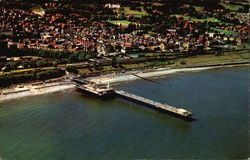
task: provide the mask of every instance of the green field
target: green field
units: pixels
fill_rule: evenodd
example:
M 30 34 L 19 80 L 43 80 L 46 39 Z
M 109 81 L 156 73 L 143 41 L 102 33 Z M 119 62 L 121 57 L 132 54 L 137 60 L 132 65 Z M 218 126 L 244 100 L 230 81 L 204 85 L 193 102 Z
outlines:
M 193 21 L 206 22 L 204 21 L 213 22 L 217 22 L 221 24 L 231 24 L 229 23 L 223 22 L 215 18 L 207 18 L 203 19 L 193 18 L 189 16 L 186 16 L 178 14 L 174 14 L 170 16 L 175 16 L 177 18 L 183 17 L 185 21 L 186 20 Z
M 192 8 L 193 6 L 195 10 L 198 11 L 203 11 L 204 9 L 204 7 L 196 6 L 192 5 Z M 190 5 L 185 5 L 186 7 L 190 7 Z
M 232 52 L 227 53 L 223 53 L 225 54 L 221 56 L 209 55 L 201 55 L 177 60 L 179 61 L 179 62 L 183 60 L 187 61 L 186 62 L 186 64 L 192 65 L 216 63 L 223 63 L 234 62 L 238 62 L 247 61 L 245 60 L 249 59 L 249 53 L 248 55 L 247 51 L 242 51 L 239 53 L 236 52 L 236 53 L 232 51 Z
M 225 7 L 225 8 L 230 10 L 233 11 L 237 11 L 242 8 L 244 7 L 240 5 L 234 5 L 227 3 L 220 3 L 221 5 Z
M 38 67 L 40 68 L 35 68 L 21 69 L 13 70 L 8 72 L 4 72 L 0 71 L 0 75 L 15 74 L 19 74 L 28 72 L 30 72 L 28 73 L 33 72 L 37 70 L 49 70 L 55 68 L 53 67 Z
M 204 21 L 212 22 L 216 22 L 220 23 L 221 21 L 215 18 L 210 18 L 202 19 L 192 18 L 189 20 L 194 21 L 206 22 Z
M 132 23 L 132 22 L 125 20 L 110 20 L 107 22 L 114 24 L 120 24 L 120 23 L 124 24 L 128 24 Z
M 249 53 L 243 53 L 238 55 L 240 56 L 240 57 L 244 59 L 249 59 L 250 57 Z
M 207 21 L 214 22 L 219 22 L 220 24 L 221 21 L 215 18 L 211 18 L 201 19 L 193 18 L 189 16 L 186 16 L 178 14 L 173 14 L 175 15 L 171 15 L 177 17 L 178 18 L 182 17 L 185 19 L 183 20 L 197 21 L 203 22 Z
M 237 2 L 239 4 L 246 5 L 250 5 L 250 3 L 248 2 L 239 2 L 241 1 Z
M 126 20 L 108 20 L 110 21 L 106 21 L 112 24 L 120 26 L 121 24 L 121 26 L 126 28 L 126 26 L 127 28 L 129 24 L 133 22 L 131 22 Z
M 131 10 L 130 7 L 124 7 L 124 11 L 125 15 L 133 15 L 136 17 L 142 18 L 140 17 L 144 16 L 149 14 L 147 12 L 143 10 L 143 7 L 139 7 L 141 8 L 141 11 Z
M 211 29 L 220 33 L 222 33 L 228 35 L 238 35 L 238 33 L 237 32 L 224 30 L 215 28 L 211 28 Z

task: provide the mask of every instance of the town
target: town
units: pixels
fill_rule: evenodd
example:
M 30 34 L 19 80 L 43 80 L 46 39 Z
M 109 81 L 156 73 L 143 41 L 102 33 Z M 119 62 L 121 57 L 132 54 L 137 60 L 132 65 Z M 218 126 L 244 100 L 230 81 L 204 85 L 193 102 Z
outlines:
M 155 52 L 159 51 L 166 52 L 186 52 L 212 50 L 215 46 L 228 44 L 233 45 L 238 45 L 247 42 L 248 30 L 247 22 L 248 13 L 237 13 L 233 11 L 222 9 L 215 9 L 211 11 L 204 11 L 198 12 L 202 17 L 206 17 L 208 20 L 204 19 L 190 20 L 177 15 L 169 16 L 168 17 L 163 14 L 156 8 L 150 16 L 144 16 L 137 21 L 132 14 L 120 18 L 131 22 L 126 28 L 116 19 L 118 26 L 110 24 L 111 20 L 106 22 L 102 20 L 97 21 L 74 12 L 67 14 L 56 13 L 50 14 L 45 13 L 44 10 L 40 11 L 38 9 L 30 10 L 14 9 L 1 7 L 1 23 L 0 27 L 1 35 L 1 43 L 6 42 L 7 47 L 44 49 L 62 51 L 71 51 L 96 52 L 100 55 L 104 55 L 111 54 L 115 52 L 122 53 L 145 52 Z M 115 13 L 114 8 L 120 8 L 120 5 L 110 3 L 102 5 L 100 10 L 108 10 L 117 17 L 122 13 Z M 194 14 L 195 11 L 189 6 L 182 5 L 178 8 L 186 15 Z M 229 22 L 216 21 L 212 22 L 209 18 L 217 17 L 222 14 Z M 44 3 L 43 6 L 47 8 L 57 6 L 59 2 L 55 3 Z M 148 27 L 150 23 L 153 24 L 153 18 L 158 23 L 156 27 Z M 168 28 L 164 26 L 165 17 L 169 21 Z M 160 16 L 165 16 L 164 19 Z M 140 21 L 146 21 L 144 23 Z M 146 30 L 147 27 L 150 29 Z
M 0 57 L 1 61 L 0 66 L 3 72 L 20 69 L 54 66 L 61 64 L 66 64 L 80 62 L 85 62 L 92 58 L 113 57 L 143 57 L 146 55 L 154 56 L 171 54 L 182 55 L 186 56 L 191 55 L 214 54 L 218 55 L 225 51 L 242 50 L 248 50 L 248 44 L 247 46 L 249 30 L 248 23 L 249 19 L 248 6 L 248 2 L 244 1 L 233 2 L 229 1 L 214 2 L 210 0 L 203 1 L 194 5 L 192 0 L 188 3 L 181 0 L 177 2 L 169 0 L 167 4 L 164 0 L 152 1 L 133 1 L 129 4 L 127 0 L 121 0 L 114 3 L 108 0 L 97 3 L 96 1 L 86 2 L 70 2 L 61 0 L 41 1 L 36 1 L 31 3 L 27 1 L 11 1 L 5 0 L 0 2 Z M 31 58 L 25 59 L 24 56 L 34 56 Z M 20 62 L 14 64 L 15 59 Z M 45 58 L 54 58 L 52 61 Z M 136 7 L 140 4 L 141 7 Z M 34 59 L 36 56 L 38 60 Z

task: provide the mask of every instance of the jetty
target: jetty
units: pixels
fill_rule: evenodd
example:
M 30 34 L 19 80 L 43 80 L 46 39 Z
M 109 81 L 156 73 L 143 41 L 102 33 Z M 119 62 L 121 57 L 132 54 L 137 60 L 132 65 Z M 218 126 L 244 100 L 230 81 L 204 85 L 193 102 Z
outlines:
M 155 109 L 167 112 L 183 118 L 190 119 L 192 119 L 192 113 L 186 110 L 181 108 L 177 108 L 169 105 L 167 104 L 163 104 L 146 98 L 133 94 L 127 92 L 122 90 L 115 90 L 115 93 L 120 96 L 130 100 L 145 104 L 150 106 L 155 108 L 153 109 Z
M 99 97 L 109 97 L 118 96 L 125 99 L 135 102 L 143 104 L 148 106 L 153 109 L 161 111 L 183 119 L 188 120 L 194 120 L 193 116 L 192 118 L 192 113 L 186 110 L 181 108 L 177 108 L 170 105 L 161 103 L 133 94 L 127 92 L 122 90 L 118 90 L 111 88 L 110 88 L 109 84 L 107 85 L 101 84 L 97 84 L 93 82 L 85 80 L 86 79 L 72 79 L 75 83 L 76 81 L 76 88 L 86 93 L 87 93 L 98 96 Z

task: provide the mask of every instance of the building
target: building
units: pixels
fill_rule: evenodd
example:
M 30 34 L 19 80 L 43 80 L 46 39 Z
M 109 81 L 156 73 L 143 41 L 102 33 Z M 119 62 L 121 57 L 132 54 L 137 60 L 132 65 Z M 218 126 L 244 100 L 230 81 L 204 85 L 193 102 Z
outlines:
M 109 4 L 105 4 L 105 8 L 116 9 L 120 9 L 121 8 L 120 4 L 115 4 L 107 3 Z

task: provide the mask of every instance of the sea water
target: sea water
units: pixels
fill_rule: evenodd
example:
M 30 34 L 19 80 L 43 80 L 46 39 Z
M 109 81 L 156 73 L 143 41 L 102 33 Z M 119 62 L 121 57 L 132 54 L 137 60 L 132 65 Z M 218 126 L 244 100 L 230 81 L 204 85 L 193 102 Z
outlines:
M 188 122 L 171 116 L 125 100 L 116 98 L 112 99 L 104 100 L 84 94 L 75 90 L 67 90 L 52 94 L 29 97 L 0 103 L 0 159 L 13 160 L 67 160 L 80 159 L 84 160 L 147 159 L 245 159 L 249 157 L 248 138 L 248 67 L 240 67 L 238 68 L 229 68 L 209 70 L 200 72 L 175 74 L 155 79 L 158 83 L 154 83 L 143 80 L 134 81 L 113 86 L 147 98 L 188 110 L 192 112 L 198 121 Z

